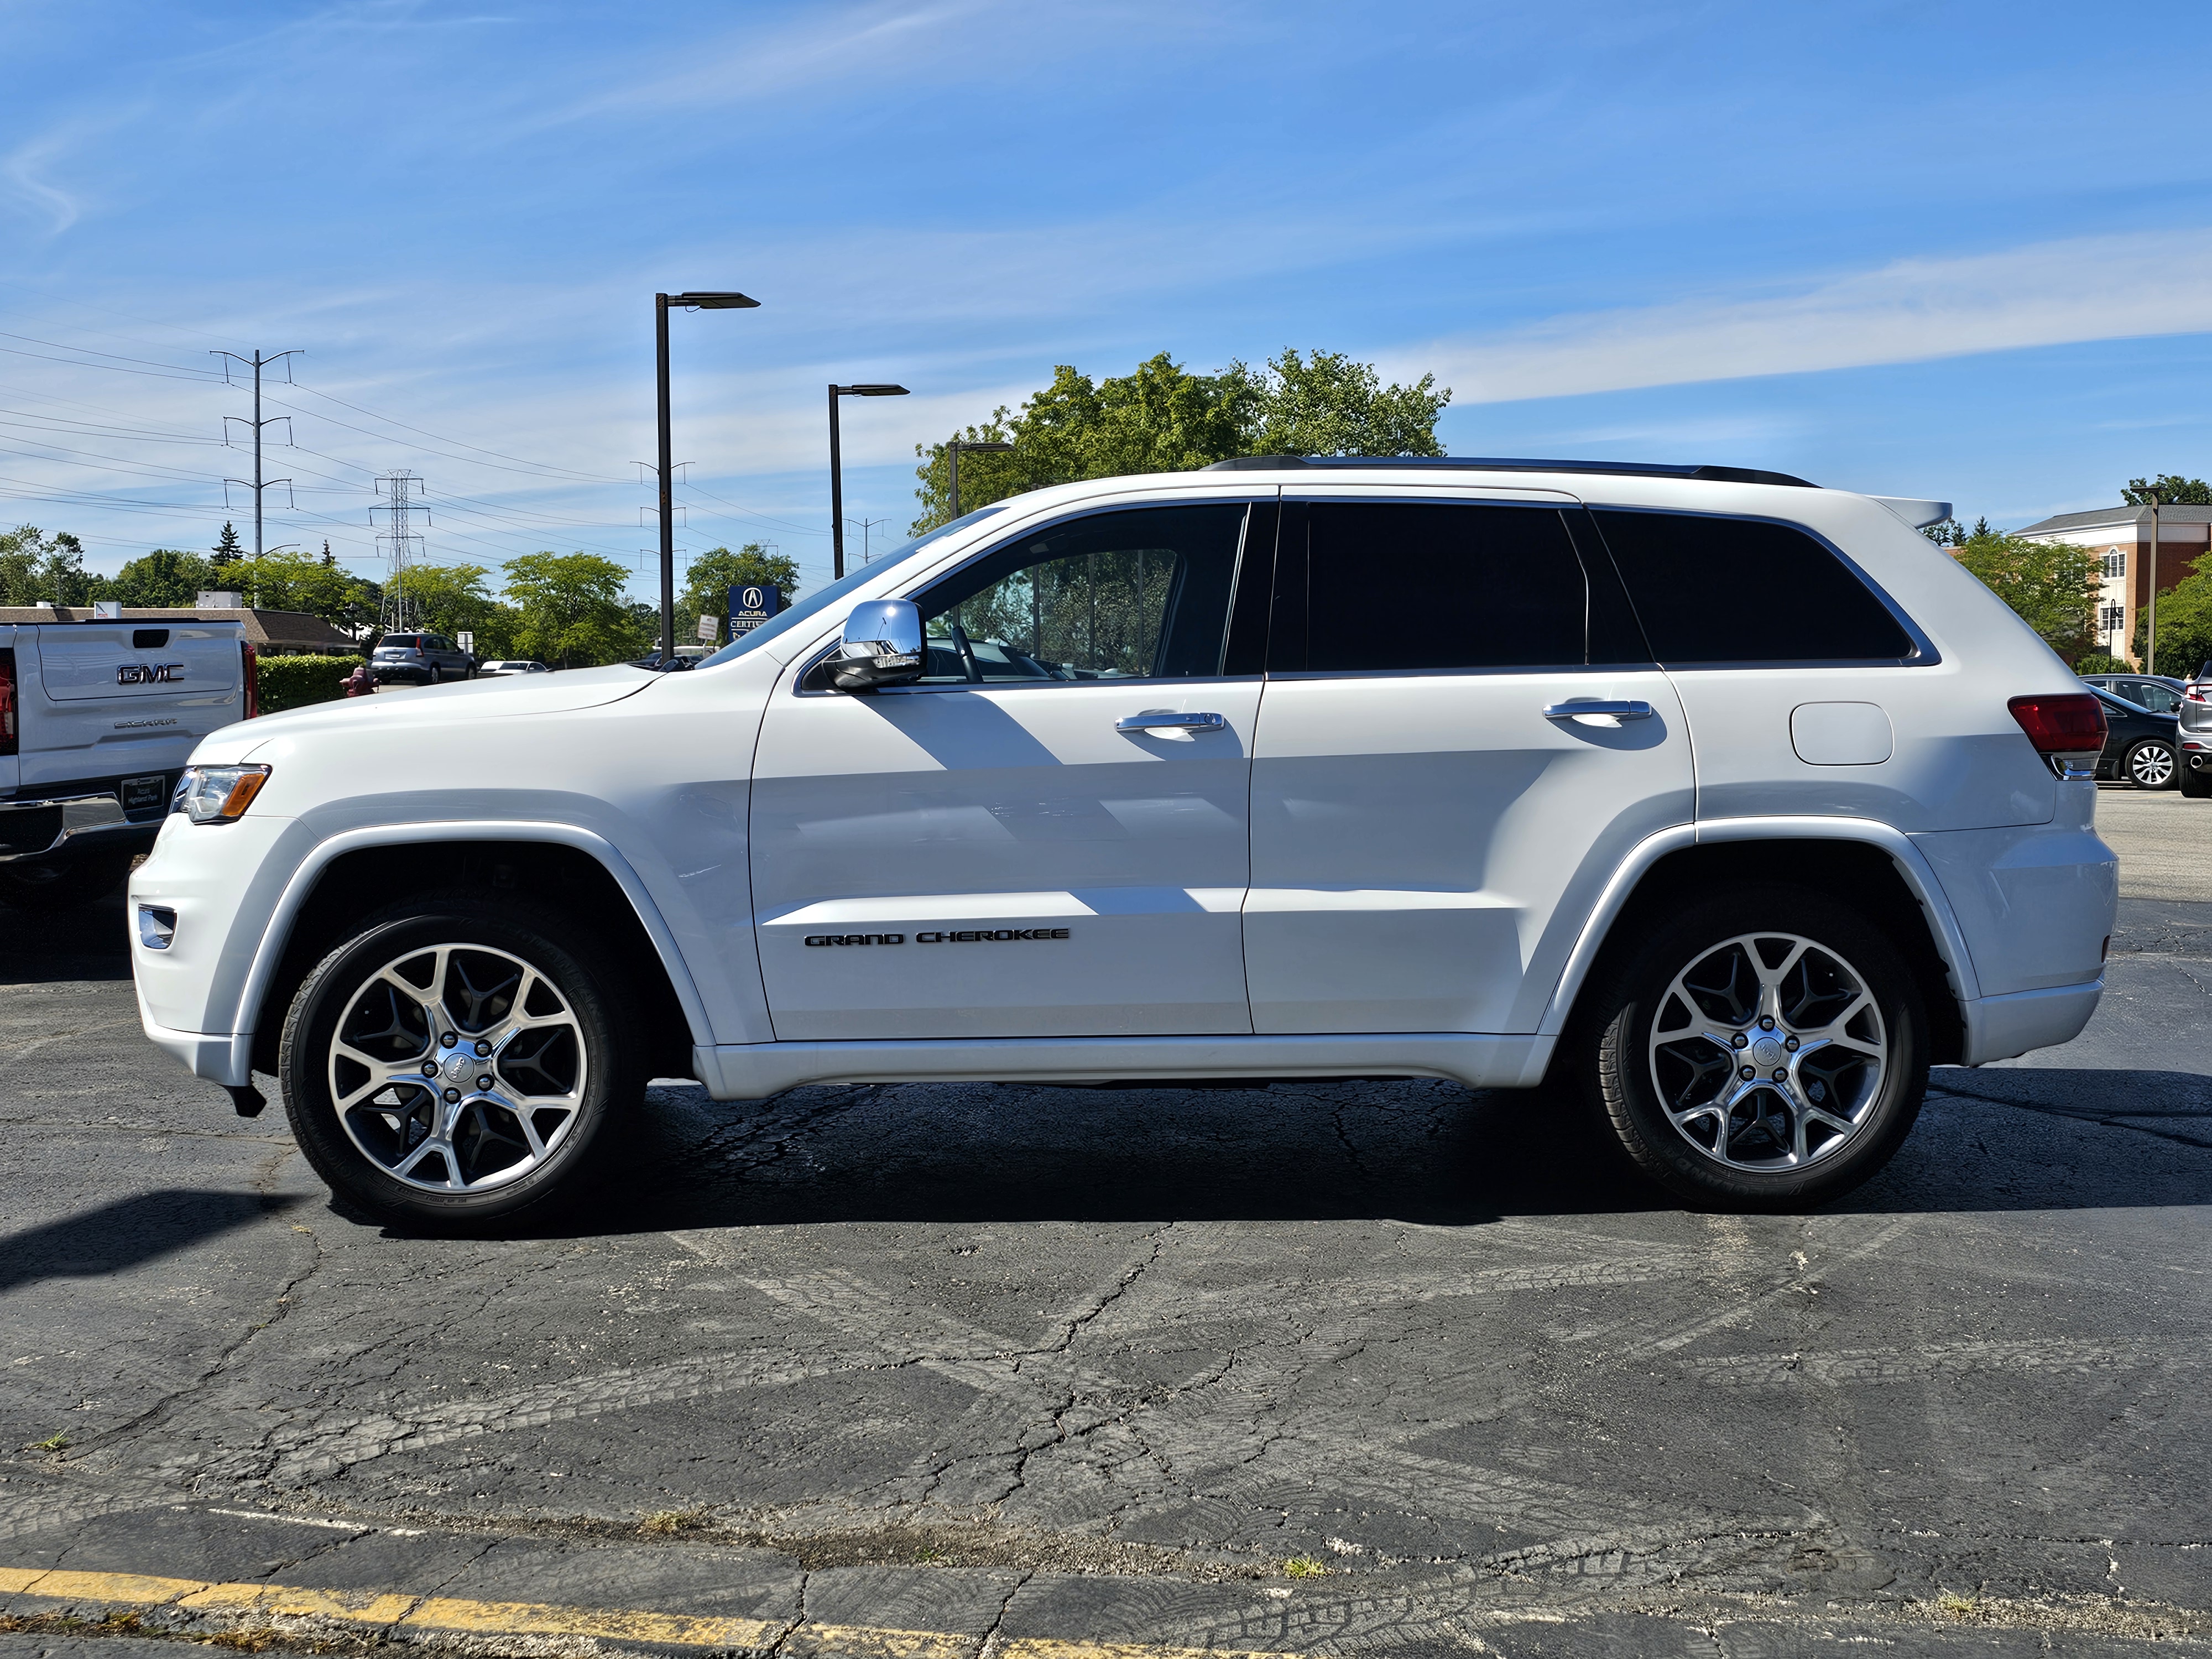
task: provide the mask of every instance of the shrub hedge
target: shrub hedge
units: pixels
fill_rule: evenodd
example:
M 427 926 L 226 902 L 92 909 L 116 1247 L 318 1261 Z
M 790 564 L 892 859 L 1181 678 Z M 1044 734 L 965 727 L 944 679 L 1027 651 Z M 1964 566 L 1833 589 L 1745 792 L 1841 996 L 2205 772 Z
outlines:
M 289 655 L 258 658 L 257 682 L 259 710 L 264 714 L 343 697 L 343 682 L 362 661 L 356 656 Z

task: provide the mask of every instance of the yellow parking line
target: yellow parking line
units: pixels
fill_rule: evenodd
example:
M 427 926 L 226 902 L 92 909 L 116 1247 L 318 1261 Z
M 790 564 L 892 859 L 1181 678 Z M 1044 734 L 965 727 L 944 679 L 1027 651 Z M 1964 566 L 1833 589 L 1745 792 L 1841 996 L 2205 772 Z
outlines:
M 746 1618 L 703 1617 L 633 1609 L 605 1609 L 246 1583 L 221 1583 L 139 1575 L 0 1567 L 0 1594 L 20 1594 L 72 1602 L 88 1601 L 137 1607 L 178 1606 L 191 1611 L 322 1618 L 365 1625 L 489 1635 L 580 1636 L 682 1646 L 739 1647 L 767 1645 L 785 1633 L 783 1624 Z M 791 1633 L 808 1646 L 828 1644 L 890 1659 L 970 1659 L 977 1639 L 957 1633 L 808 1623 Z M 1000 1659 L 1286 1659 L 1281 1654 L 1019 1637 L 1000 1644 Z

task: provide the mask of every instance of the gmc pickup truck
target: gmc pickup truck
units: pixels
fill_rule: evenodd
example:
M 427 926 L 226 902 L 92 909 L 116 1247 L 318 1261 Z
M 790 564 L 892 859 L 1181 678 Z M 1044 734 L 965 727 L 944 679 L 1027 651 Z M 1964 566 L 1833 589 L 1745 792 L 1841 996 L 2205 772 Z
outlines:
M 190 752 L 206 734 L 256 714 L 252 653 L 238 620 L 95 618 L 88 608 L 0 609 L 0 900 L 23 910 L 45 911 L 74 905 L 110 892 L 126 876 L 135 856 L 150 848 L 169 808 L 171 795 Z

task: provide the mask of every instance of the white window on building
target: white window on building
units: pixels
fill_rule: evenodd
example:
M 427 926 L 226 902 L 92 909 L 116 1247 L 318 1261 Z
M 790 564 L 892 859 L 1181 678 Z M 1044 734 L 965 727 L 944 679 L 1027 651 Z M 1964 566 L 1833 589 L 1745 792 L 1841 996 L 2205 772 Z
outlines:
M 2118 550 L 2107 550 L 2103 559 L 2103 575 L 2108 579 L 2122 579 L 2126 575 L 2126 552 Z
M 2119 605 L 2107 605 L 2102 607 L 2101 617 L 2101 632 L 2107 634 L 2115 634 L 2125 626 L 2125 607 Z

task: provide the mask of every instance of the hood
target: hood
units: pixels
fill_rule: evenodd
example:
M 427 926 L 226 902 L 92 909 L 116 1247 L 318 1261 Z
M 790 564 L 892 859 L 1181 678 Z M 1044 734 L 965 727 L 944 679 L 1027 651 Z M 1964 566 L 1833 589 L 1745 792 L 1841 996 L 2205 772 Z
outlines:
M 660 676 L 624 665 L 600 668 L 468 681 L 415 690 L 381 689 L 373 696 L 330 701 L 235 723 L 210 734 L 192 755 L 195 764 L 239 763 L 267 742 L 365 730 L 372 725 L 446 726 L 456 722 L 573 712 L 618 701 L 651 688 Z

